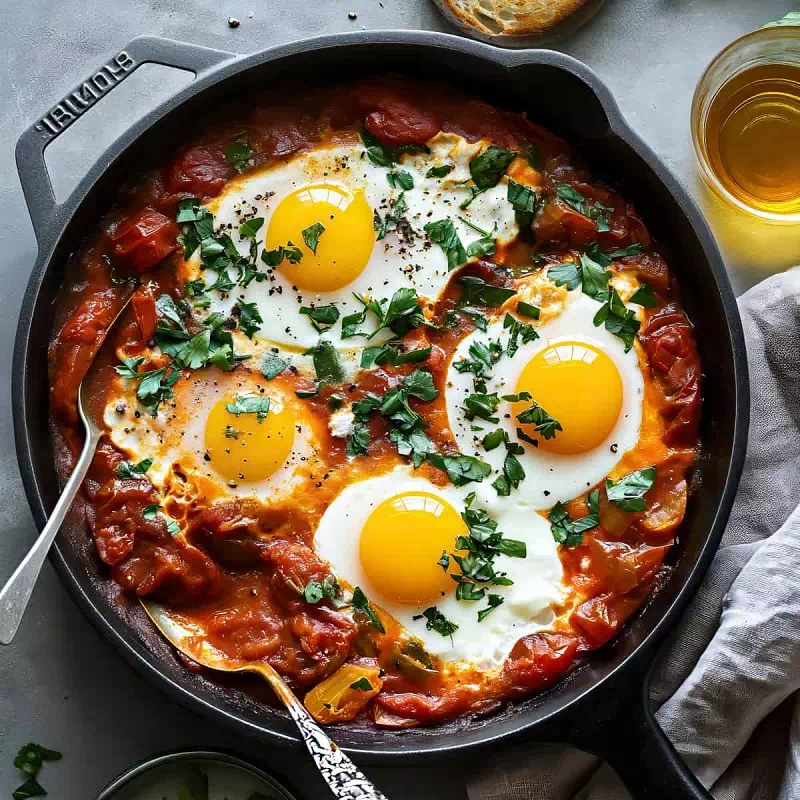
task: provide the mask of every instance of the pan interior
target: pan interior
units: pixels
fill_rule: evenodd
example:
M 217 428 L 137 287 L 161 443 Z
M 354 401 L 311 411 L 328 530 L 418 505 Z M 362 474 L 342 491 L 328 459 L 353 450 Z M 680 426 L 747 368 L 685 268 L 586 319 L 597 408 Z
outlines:
M 121 152 L 81 200 L 52 253 L 43 253 L 42 284 L 33 304 L 23 309 L 23 338 L 18 343 L 26 366 L 22 391 L 15 396 L 21 465 L 39 525 L 58 496 L 48 421 L 46 356 L 51 324 L 51 308 L 61 284 L 66 260 L 108 205 L 124 178 L 168 148 L 192 120 L 206 116 L 209 108 L 260 86 L 318 84 L 320 76 L 336 74 L 337 81 L 389 70 L 450 81 L 500 107 L 521 111 L 566 138 L 585 159 L 598 177 L 622 187 L 654 235 L 671 250 L 673 270 L 682 288 L 682 302 L 695 326 L 705 372 L 701 454 L 693 473 L 694 488 L 676 546 L 670 556 L 675 570 L 666 586 L 616 640 L 595 654 L 591 662 L 553 690 L 482 719 L 456 720 L 436 728 L 395 731 L 356 725 L 336 727 L 338 744 L 379 761 L 394 755 L 457 750 L 515 732 L 549 716 L 582 695 L 620 666 L 661 622 L 701 563 L 704 571 L 722 528 L 717 516 L 732 466 L 738 478 L 738 457 L 734 450 L 738 409 L 737 362 L 743 355 L 734 351 L 725 302 L 710 262 L 717 256 L 704 228 L 699 234 L 671 189 L 685 198 L 652 155 L 644 158 L 615 132 L 621 125 L 586 82 L 572 71 L 572 60 L 545 51 L 531 52 L 523 63 L 510 67 L 489 47 L 424 44 L 420 42 L 364 42 L 289 53 L 274 61 L 268 54 L 236 63 L 219 71 L 219 79 L 197 94 L 194 86 L 182 92 L 183 103 L 138 136 L 130 132 L 115 146 Z M 90 536 L 74 521 L 63 528 L 55 556 L 60 572 L 96 625 L 120 648 L 139 671 L 152 676 L 183 700 L 252 734 L 297 740 L 293 725 L 271 699 L 267 689 L 237 679 L 229 685 L 214 683 L 184 668 L 149 624 L 137 604 L 120 603 L 117 590 L 100 565 Z

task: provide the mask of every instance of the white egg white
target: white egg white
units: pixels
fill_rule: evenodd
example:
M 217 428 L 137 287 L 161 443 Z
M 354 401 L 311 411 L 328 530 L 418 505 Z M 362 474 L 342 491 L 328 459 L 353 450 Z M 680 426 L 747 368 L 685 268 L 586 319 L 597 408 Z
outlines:
M 110 440 L 133 464 L 149 458 L 153 463 L 145 475 L 159 491 L 169 494 L 176 474 L 184 476 L 179 482 L 188 490 L 191 486 L 203 496 L 205 487 L 213 486 L 217 496 L 236 498 L 254 497 L 264 502 L 278 502 L 303 481 L 308 470 L 318 463 L 316 442 L 312 424 L 303 417 L 304 406 L 292 393 L 240 368 L 234 373 L 227 373 L 210 366 L 179 380 L 173 388 L 175 398 L 161 404 L 155 416 L 141 406 L 136 399 L 135 381 L 119 377 L 115 379 L 104 410 L 104 420 Z M 285 464 L 262 481 L 230 480 L 214 469 L 213 461 L 208 461 L 205 428 L 209 413 L 218 401 L 232 395 L 259 393 L 262 388 L 269 397 L 274 410 L 289 405 L 296 416 L 295 434 L 291 452 Z
M 626 353 L 623 342 L 604 328 L 594 326 L 593 319 L 599 304 L 577 289 L 569 293 L 561 313 L 536 329 L 540 338 L 521 346 L 512 358 L 504 354 L 496 364 L 491 377 L 486 381 L 487 393 L 514 394 L 521 373 L 529 361 L 541 350 L 560 341 L 576 341 L 594 345 L 608 355 L 617 367 L 623 386 L 622 410 L 616 424 L 606 439 L 593 450 L 578 454 L 553 453 L 521 441 L 525 453 L 517 457 L 527 475 L 516 490 L 511 490 L 515 501 L 533 509 L 549 509 L 558 501 L 567 502 L 580 495 L 607 476 L 625 453 L 637 444 L 641 422 L 644 383 L 635 348 Z M 511 403 L 502 400 L 496 411 L 499 422 L 495 424 L 476 419 L 472 421 L 466 419 L 463 407 L 464 399 L 474 392 L 472 373 L 456 371 L 454 364 L 466 358 L 472 342 L 499 341 L 505 345 L 508 338 L 501 319 L 489 324 L 486 332 L 476 331 L 461 342 L 453 355 L 448 369 L 445 394 L 450 427 L 461 452 L 488 461 L 497 475 L 501 473 L 506 451 L 503 446 L 487 452 L 481 442 L 486 432 L 502 426 L 512 443 L 517 441 L 517 421 L 513 416 Z
M 241 253 L 247 255 L 251 239 L 239 237 L 239 225 L 244 219 L 257 217 L 266 220 L 256 236 L 260 253 L 272 214 L 285 197 L 303 186 L 319 183 L 333 184 L 352 191 L 363 190 L 369 207 L 383 217 L 402 194 L 408 209 L 405 216 L 410 226 L 402 237 L 394 230 L 375 243 L 368 263 L 357 279 L 337 290 L 320 293 L 294 289 L 278 266 L 266 281 L 253 281 L 245 290 L 237 286 L 228 296 L 212 291 L 210 311 L 229 315 L 236 301 L 256 303 L 264 323 L 252 340 L 236 333 L 236 352 L 254 353 L 268 345 L 301 352 L 315 344 L 320 336 L 307 317 L 299 314 L 300 307 L 336 303 L 342 317 L 363 310 L 353 294 L 388 300 L 399 288 L 413 287 L 420 297 L 435 300 L 448 279 L 448 263 L 443 248 L 430 242 L 423 229 L 427 223 L 447 218 L 452 221 L 465 248 L 482 237 L 477 228 L 490 233 L 500 242 L 511 242 L 518 234 L 513 209 L 506 197 L 507 187 L 505 178 L 496 186 L 477 195 L 464 210 L 458 206 L 472 196 L 464 181 L 469 181 L 469 162 L 487 143 L 470 143 L 455 134 L 440 134 L 430 142 L 430 153 L 405 155 L 396 167 L 410 173 L 414 188 L 391 187 L 387 181 L 390 170 L 371 163 L 362 143 L 325 147 L 301 154 L 289 161 L 229 183 L 223 193 L 208 204 L 218 228 L 226 230 Z M 357 350 L 365 345 L 364 337 L 342 339 L 340 322 L 325 335 L 348 361 L 357 364 Z M 183 277 L 187 280 L 201 278 L 213 284 L 216 274 L 201 272 L 198 251 L 185 264 Z M 454 169 L 444 178 L 427 177 L 431 166 L 451 165 Z M 370 316 L 362 327 L 368 331 L 374 330 L 375 322 Z M 389 337 L 388 331 L 372 340 L 373 344 Z
M 348 485 L 329 506 L 321 520 L 315 535 L 315 547 L 320 556 L 328 561 L 336 575 L 364 591 L 370 601 L 386 611 L 404 627 L 408 634 L 421 640 L 426 650 L 446 662 L 462 666 L 471 665 L 484 670 L 498 669 L 519 639 L 549 626 L 555 618 L 553 606 L 564 601 L 568 590 L 562 582 L 563 570 L 548 523 L 539 515 L 513 498 L 505 498 L 499 503 L 495 492 L 486 484 L 472 484 L 462 487 L 439 487 L 407 468 L 397 468 L 394 472 Z M 373 510 L 386 499 L 409 491 L 424 491 L 436 495 L 460 512 L 464 509 L 466 496 L 473 491 L 477 496 L 471 507 L 487 509 L 507 538 L 524 541 L 528 550 L 525 559 L 498 555 L 494 564 L 498 572 L 505 572 L 514 584 L 510 586 L 492 586 L 488 590 L 503 597 L 504 602 L 479 622 L 477 614 L 488 602 L 456 600 L 454 589 L 434 605 L 449 620 L 459 627 L 450 637 L 427 628 L 425 619 L 420 617 L 426 606 L 403 605 L 383 596 L 371 583 L 360 561 L 360 533 Z M 386 554 L 396 562 L 398 571 L 403 569 L 403 542 L 397 541 L 397 552 Z

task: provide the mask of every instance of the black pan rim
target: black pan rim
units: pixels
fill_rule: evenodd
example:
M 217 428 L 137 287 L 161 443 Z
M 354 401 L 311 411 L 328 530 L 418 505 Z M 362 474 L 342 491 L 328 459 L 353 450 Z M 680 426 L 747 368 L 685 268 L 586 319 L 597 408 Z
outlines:
M 580 696 L 545 717 L 526 721 L 520 719 L 514 730 L 493 733 L 489 727 L 479 741 L 443 746 L 433 737 L 420 746 L 392 750 L 350 747 L 343 748 L 364 763 L 419 762 L 458 756 L 521 736 L 532 728 L 573 705 L 642 658 L 651 658 L 653 648 L 682 613 L 711 563 L 728 517 L 745 458 L 749 413 L 749 392 L 743 331 L 733 291 L 711 231 L 692 198 L 663 163 L 627 124 L 610 92 L 590 69 L 570 56 L 547 50 L 504 50 L 449 34 L 414 31 L 366 31 L 325 36 L 271 48 L 249 56 L 237 57 L 199 75 L 197 79 L 131 126 L 99 159 L 67 201 L 60 208 L 52 233 L 40 242 L 39 253 L 23 302 L 14 350 L 12 398 L 16 447 L 25 489 L 37 526 L 41 528 L 47 516 L 28 438 L 26 396 L 29 340 L 38 294 L 57 243 L 61 239 L 73 214 L 91 191 L 99 176 L 151 125 L 206 88 L 263 63 L 303 52 L 381 43 L 440 48 L 475 56 L 510 69 L 519 64 L 547 64 L 566 70 L 583 80 L 599 99 L 615 134 L 644 160 L 679 203 L 702 248 L 721 301 L 733 358 L 735 409 L 734 434 L 726 477 L 716 514 L 699 554 L 670 607 L 625 659 Z M 63 582 L 91 622 L 137 672 L 192 709 L 235 728 L 282 745 L 298 745 L 300 738 L 260 727 L 178 685 L 129 644 L 73 574 L 57 541 L 50 558 Z

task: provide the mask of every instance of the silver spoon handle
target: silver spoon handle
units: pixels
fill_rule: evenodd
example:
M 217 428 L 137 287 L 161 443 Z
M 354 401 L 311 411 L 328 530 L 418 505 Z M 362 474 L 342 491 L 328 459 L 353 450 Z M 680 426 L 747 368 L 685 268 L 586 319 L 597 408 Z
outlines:
M 52 544 L 78 492 L 91 463 L 101 435 L 99 430 L 89 429 L 81 454 L 47 523 L 25 557 L 0 591 L 0 644 L 7 645 L 11 643 L 18 629 L 42 567 Z
M 310 715 L 300 701 L 292 696 L 293 702 L 288 701 L 283 697 L 287 709 L 295 722 L 316 765 L 335 797 L 341 800 L 388 800 L 336 744 L 328 737 Z

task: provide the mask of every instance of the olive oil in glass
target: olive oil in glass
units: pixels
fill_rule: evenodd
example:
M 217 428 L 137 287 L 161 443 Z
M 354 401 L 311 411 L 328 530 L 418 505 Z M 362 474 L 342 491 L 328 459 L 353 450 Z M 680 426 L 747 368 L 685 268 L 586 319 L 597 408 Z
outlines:
M 722 187 L 741 202 L 755 210 L 783 216 L 800 213 L 800 63 L 763 63 L 741 70 L 723 83 L 711 99 L 705 119 L 704 137 L 707 161 Z

